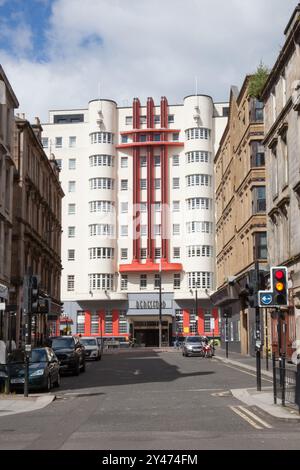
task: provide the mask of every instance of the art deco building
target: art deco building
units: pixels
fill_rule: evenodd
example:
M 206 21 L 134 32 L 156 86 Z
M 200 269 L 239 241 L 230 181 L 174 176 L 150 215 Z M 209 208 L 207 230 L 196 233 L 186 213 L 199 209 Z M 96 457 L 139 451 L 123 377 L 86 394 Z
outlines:
M 43 145 L 49 156 L 54 151 L 61 168 L 62 186 L 66 194 L 63 205 L 62 257 L 63 261 L 62 292 L 65 313 L 73 319 L 73 332 L 99 335 L 101 326 L 103 335 L 133 334 L 141 344 L 152 345 L 158 344 L 159 299 L 158 294 L 160 271 L 162 276 L 162 300 L 163 342 L 169 344 L 174 336 L 200 332 L 211 336 L 210 319 L 215 318 L 215 333 L 218 334 L 218 312 L 213 307 L 209 297 L 215 286 L 215 247 L 213 158 L 227 120 L 227 104 L 214 104 L 208 95 L 187 96 L 181 105 L 169 105 L 165 96 L 157 106 L 150 97 L 144 107 L 136 97 L 131 107 L 119 107 L 113 100 L 90 100 L 87 109 L 51 111 L 49 123 L 43 125 Z M 198 313 L 195 308 L 196 288 L 198 296 Z

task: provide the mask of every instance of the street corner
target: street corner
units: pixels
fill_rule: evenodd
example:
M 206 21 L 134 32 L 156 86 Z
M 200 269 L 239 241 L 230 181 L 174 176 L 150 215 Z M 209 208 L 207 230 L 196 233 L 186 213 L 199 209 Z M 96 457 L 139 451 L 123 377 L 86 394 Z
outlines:
M 263 390 L 260 392 L 253 388 L 249 389 L 245 388 L 243 389 L 232 389 L 231 392 L 234 397 L 245 404 L 250 407 L 254 407 L 258 408 L 271 417 L 284 422 L 300 422 L 300 415 L 296 407 L 289 405 L 282 407 L 278 399 L 278 404 L 274 404 L 274 399 L 273 392 L 270 388 Z
M 38 410 L 44 408 L 53 402 L 56 398 L 56 394 L 46 394 L 44 395 L 32 394 L 27 397 L 16 395 L 0 395 L 0 417 L 14 414 L 30 412 Z

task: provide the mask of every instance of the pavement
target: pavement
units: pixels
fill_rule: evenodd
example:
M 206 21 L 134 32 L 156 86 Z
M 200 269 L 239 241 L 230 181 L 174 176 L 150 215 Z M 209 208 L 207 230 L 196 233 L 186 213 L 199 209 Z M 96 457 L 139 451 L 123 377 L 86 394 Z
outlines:
M 30 412 L 38 410 L 43 408 L 52 403 L 55 398 L 55 394 L 49 394 L 37 395 L 33 394 L 26 397 L 20 395 L 8 394 L 10 395 L 0 394 L 0 417 L 21 413 Z
M 262 391 L 258 392 L 256 388 L 233 389 L 230 390 L 233 396 L 244 403 L 249 406 L 254 406 L 259 408 L 269 415 L 283 421 L 300 422 L 300 411 L 297 406 L 287 403 L 285 407 L 281 406 L 281 401 L 277 400 L 278 404 L 274 404 L 273 386 L 268 387 L 262 387 Z M 244 370 L 254 372 L 256 373 L 256 358 L 251 356 L 245 356 L 241 354 L 231 352 L 226 359 L 226 352 L 221 349 L 217 349 L 214 358 L 230 366 L 237 367 Z M 266 369 L 266 361 L 264 358 L 261 363 L 261 372 L 262 376 L 271 378 L 273 382 L 272 361 L 269 359 L 269 370 Z M 297 368 L 292 364 L 287 364 L 287 368 L 294 370 Z

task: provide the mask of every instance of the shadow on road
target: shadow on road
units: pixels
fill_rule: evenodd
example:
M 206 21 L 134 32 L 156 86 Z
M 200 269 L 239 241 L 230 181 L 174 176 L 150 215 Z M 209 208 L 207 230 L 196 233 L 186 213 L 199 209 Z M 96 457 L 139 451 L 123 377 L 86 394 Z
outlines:
M 100 362 L 93 362 L 88 365 L 86 372 L 77 377 L 64 376 L 61 385 L 60 390 L 74 390 L 100 387 L 104 387 L 128 385 L 148 383 L 171 382 L 182 378 L 208 376 L 216 373 L 210 370 L 185 373 L 180 372 L 179 367 L 171 364 L 162 359 L 161 355 L 152 350 L 146 351 L 137 351 L 131 352 L 123 352 L 120 354 L 105 354 Z

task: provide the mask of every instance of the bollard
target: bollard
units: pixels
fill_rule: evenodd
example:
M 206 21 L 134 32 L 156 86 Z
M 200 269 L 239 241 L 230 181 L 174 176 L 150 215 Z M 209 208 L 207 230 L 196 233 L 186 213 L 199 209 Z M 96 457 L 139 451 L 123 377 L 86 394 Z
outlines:
M 276 355 L 275 351 L 272 355 L 273 374 L 273 388 L 274 400 L 274 404 L 277 404 L 277 385 L 276 368 Z

